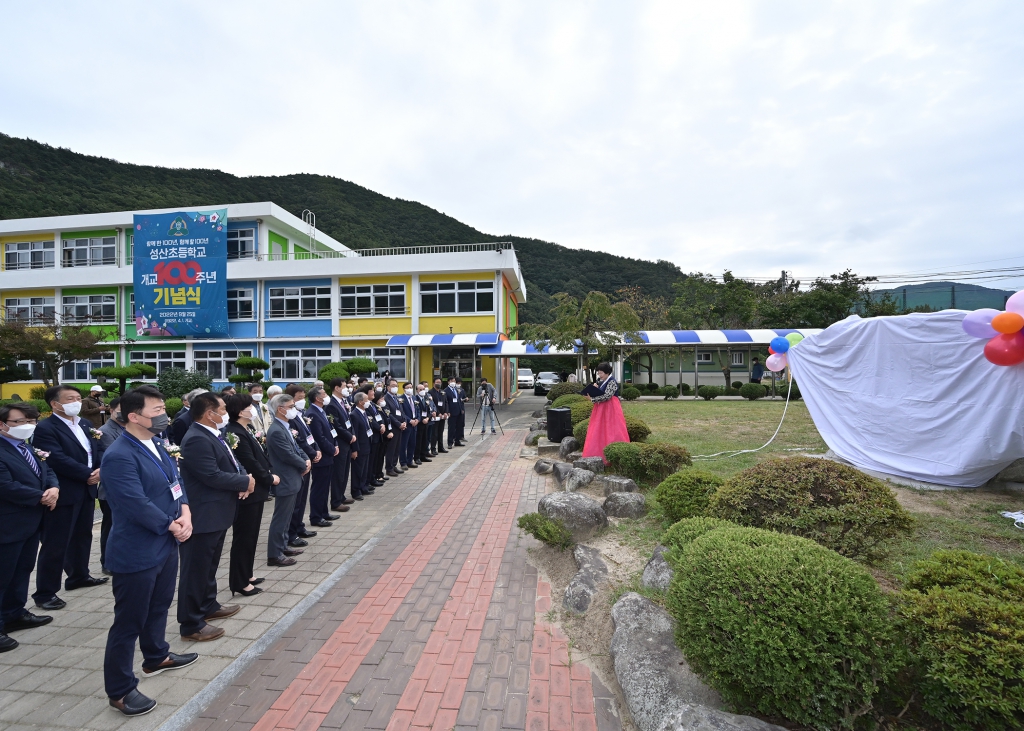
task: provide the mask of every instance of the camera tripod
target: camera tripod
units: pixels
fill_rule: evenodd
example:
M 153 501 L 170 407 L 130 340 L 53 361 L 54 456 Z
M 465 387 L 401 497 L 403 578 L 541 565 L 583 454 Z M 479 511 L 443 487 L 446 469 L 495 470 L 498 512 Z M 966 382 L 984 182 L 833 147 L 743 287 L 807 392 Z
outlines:
M 482 400 L 477 409 L 475 417 L 470 429 L 470 435 L 474 431 L 477 420 L 480 416 L 483 406 L 483 402 Z M 492 403 L 490 406 L 494 420 L 497 425 L 503 437 L 504 435 L 503 429 L 498 418 L 497 413 Z

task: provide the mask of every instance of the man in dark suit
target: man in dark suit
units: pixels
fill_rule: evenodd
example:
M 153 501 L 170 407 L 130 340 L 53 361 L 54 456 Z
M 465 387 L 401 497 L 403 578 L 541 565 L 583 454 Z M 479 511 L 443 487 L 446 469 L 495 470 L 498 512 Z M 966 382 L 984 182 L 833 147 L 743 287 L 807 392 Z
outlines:
M 173 599 L 178 566 L 178 543 L 188 544 L 193 528 L 188 500 L 175 463 L 155 436 L 166 430 L 168 421 L 162 393 L 149 385 L 127 391 L 119 403 L 125 426 L 124 432 L 103 455 L 104 487 L 114 520 L 108 543 L 108 565 L 113 575 L 114 619 L 108 635 L 104 660 L 104 683 L 110 706 L 129 716 L 142 715 L 156 706 L 156 702 L 137 691 L 138 681 L 133 669 L 136 642 L 143 652 L 142 674 L 146 677 L 188 666 L 198 659 L 198 654 L 172 654 L 165 637 L 168 611 Z
M 293 556 L 303 554 L 302 550 L 288 547 L 290 525 L 294 511 L 295 498 L 301 491 L 305 476 L 310 472 L 311 462 L 300 448 L 292 432 L 291 422 L 299 416 L 292 397 L 288 394 L 283 393 L 272 397 L 268 405 L 273 420 L 267 430 L 267 451 L 274 473 L 281 479 L 276 488 L 273 514 L 269 529 L 268 542 L 268 566 L 293 566 L 296 562 Z
M 290 384 L 283 393 L 292 397 L 297 414 L 290 422 L 290 428 L 297 432 L 296 442 L 312 464 L 317 464 L 322 456 L 310 429 L 302 414 L 307 404 L 305 389 L 300 384 Z M 289 546 L 293 548 L 301 548 L 308 545 L 306 538 L 314 537 L 317 532 L 308 530 L 303 520 L 311 483 L 311 471 L 303 476 L 301 488 L 297 495 L 289 528 Z
M 191 405 L 193 423 L 181 443 L 180 468 L 184 489 L 194 510 L 192 536 L 179 547 L 181 560 L 177 617 L 183 639 L 198 641 L 213 640 L 223 635 L 225 630 L 206 624 L 208 620 L 232 616 L 241 609 L 238 605 L 221 606 L 217 600 L 217 573 L 227 530 L 234 522 L 238 500 L 243 499 L 254 491 L 255 481 L 236 460 L 221 430 L 230 421 L 222 397 L 213 393 L 203 393 L 194 398 Z
M 376 487 L 381 486 L 390 477 L 384 474 L 384 469 L 386 449 L 393 435 L 385 404 L 383 393 L 377 394 L 374 388 L 367 388 L 366 392 L 367 398 L 366 414 L 372 429 L 369 463 L 367 469 L 367 478 L 364 484 L 364 492 L 373 493 Z
M 465 417 L 465 407 L 460 388 L 456 378 L 452 377 L 448 379 L 448 385 L 445 391 L 449 415 L 447 442 L 449 450 L 455 446 L 465 446 L 461 442 L 461 427 L 464 423 Z
M 435 423 L 430 419 L 436 418 L 436 412 L 432 400 L 428 394 L 428 387 L 426 381 L 421 381 L 417 386 L 416 402 L 419 413 L 420 423 L 417 429 L 415 456 L 416 464 L 432 461 L 429 454 L 431 438 Z
M 398 382 L 393 379 L 387 382 L 387 387 L 384 396 L 386 413 L 394 436 L 386 443 L 385 448 L 386 474 L 390 477 L 396 477 L 407 469 L 404 464 L 400 464 L 401 453 L 402 437 L 408 426 L 408 421 L 402 410 L 398 394 Z
M 367 410 L 369 398 L 365 392 L 357 392 L 354 397 L 354 406 L 351 413 L 353 431 L 356 441 L 352 446 L 352 453 L 355 458 L 352 467 L 352 495 L 361 495 L 355 499 L 362 500 L 361 496 L 365 491 L 369 490 L 368 477 L 373 436 L 376 432 L 373 422 Z
M 445 426 L 448 419 L 447 392 L 443 387 L 441 378 L 434 378 L 434 388 L 428 393 L 434 404 L 438 419 L 434 424 L 431 437 L 431 456 L 436 456 L 440 453 L 446 453 L 444 435 Z
M 330 500 L 331 509 L 338 510 L 353 504 L 354 500 L 345 498 L 345 492 L 350 470 L 352 445 L 355 441 L 350 413 L 349 397 L 347 383 L 342 378 L 335 378 L 329 382 L 328 387 L 332 395 L 328 402 L 326 409 L 327 414 L 333 418 L 333 426 L 337 433 L 338 456 L 334 459 Z
M 406 429 L 401 432 L 400 459 L 401 465 L 407 469 L 418 467 L 415 456 L 418 429 L 420 422 L 419 414 L 420 408 L 411 383 L 403 383 L 403 392 L 398 398 L 402 416 L 406 419 Z
M 34 406 L 22 402 L 0 407 L 0 525 L 5 526 L 0 533 L 0 653 L 16 649 L 20 643 L 7 635 L 11 632 L 41 626 L 52 621 L 52 617 L 34 615 L 26 610 L 30 575 L 35 565 L 43 515 L 56 507 L 59 495 L 58 478 L 26 440 L 33 435 L 39 414 Z
M 176 415 L 168 430 L 168 436 L 172 444 L 179 445 L 190 427 L 192 422 L 192 417 L 190 409 L 191 402 L 194 398 L 202 393 L 207 393 L 206 389 L 199 388 L 191 391 L 182 397 L 182 407 Z
M 314 385 L 309 394 L 312 404 L 306 411 L 306 416 L 310 421 L 309 425 L 322 459 L 312 466 L 312 475 L 309 502 L 309 515 L 311 525 L 321 527 L 331 527 L 330 521 L 340 519 L 340 515 L 331 514 L 328 510 L 332 476 L 334 471 L 334 463 L 340 452 L 337 442 L 338 432 L 328 419 L 326 408 L 329 404 L 330 397 L 324 388 Z M 349 510 L 348 506 L 342 505 L 339 510 L 344 513 Z
M 90 575 L 89 562 L 92 539 L 93 518 L 102 451 L 99 431 L 78 416 L 82 398 L 79 391 L 69 386 L 59 385 L 47 389 L 45 397 L 54 414 L 38 425 L 33 436 L 33 447 L 50 453 L 49 466 L 58 477 L 60 493 L 55 509 L 44 514 L 41 545 L 37 565 L 36 590 L 32 598 L 41 609 L 54 610 L 63 608 L 67 604 L 56 595 L 60 588 L 62 572 L 66 572 L 68 577 L 64 585 L 66 591 L 99 585 L 108 581 L 107 577 L 95 578 Z

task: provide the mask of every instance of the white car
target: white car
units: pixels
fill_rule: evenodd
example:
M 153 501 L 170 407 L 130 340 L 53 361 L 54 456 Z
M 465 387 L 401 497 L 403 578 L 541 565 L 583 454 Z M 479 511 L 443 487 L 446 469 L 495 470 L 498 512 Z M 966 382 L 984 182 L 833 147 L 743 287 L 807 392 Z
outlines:
M 517 372 L 517 381 L 519 389 L 526 388 L 534 388 L 535 378 L 531 369 L 527 368 L 520 368 Z

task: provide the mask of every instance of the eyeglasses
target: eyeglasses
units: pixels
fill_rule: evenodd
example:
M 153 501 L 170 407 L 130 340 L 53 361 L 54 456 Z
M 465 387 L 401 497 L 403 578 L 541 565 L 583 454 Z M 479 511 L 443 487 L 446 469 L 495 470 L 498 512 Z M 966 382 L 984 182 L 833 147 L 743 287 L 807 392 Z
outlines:
M 9 420 L 5 422 L 8 426 L 16 426 L 30 424 L 36 424 L 38 420 L 34 419 L 21 419 L 19 420 Z

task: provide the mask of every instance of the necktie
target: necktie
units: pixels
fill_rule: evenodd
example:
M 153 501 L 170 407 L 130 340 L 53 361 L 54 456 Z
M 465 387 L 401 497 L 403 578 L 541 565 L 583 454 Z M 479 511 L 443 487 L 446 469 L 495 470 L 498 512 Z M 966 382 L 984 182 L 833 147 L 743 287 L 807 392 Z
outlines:
M 221 443 L 227 448 L 230 458 L 231 458 L 237 473 L 239 470 L 239 466 L 233 455 L 231 448 L 227 443 L 223 435 L 218 434 L 218 438 Z
M 41 472 L 37 462 L 36 461 L 25 442 L 21 442 L 18 446 L 19 451 L 20 451 L 33 470 L 37 477 L 41 477 Z

